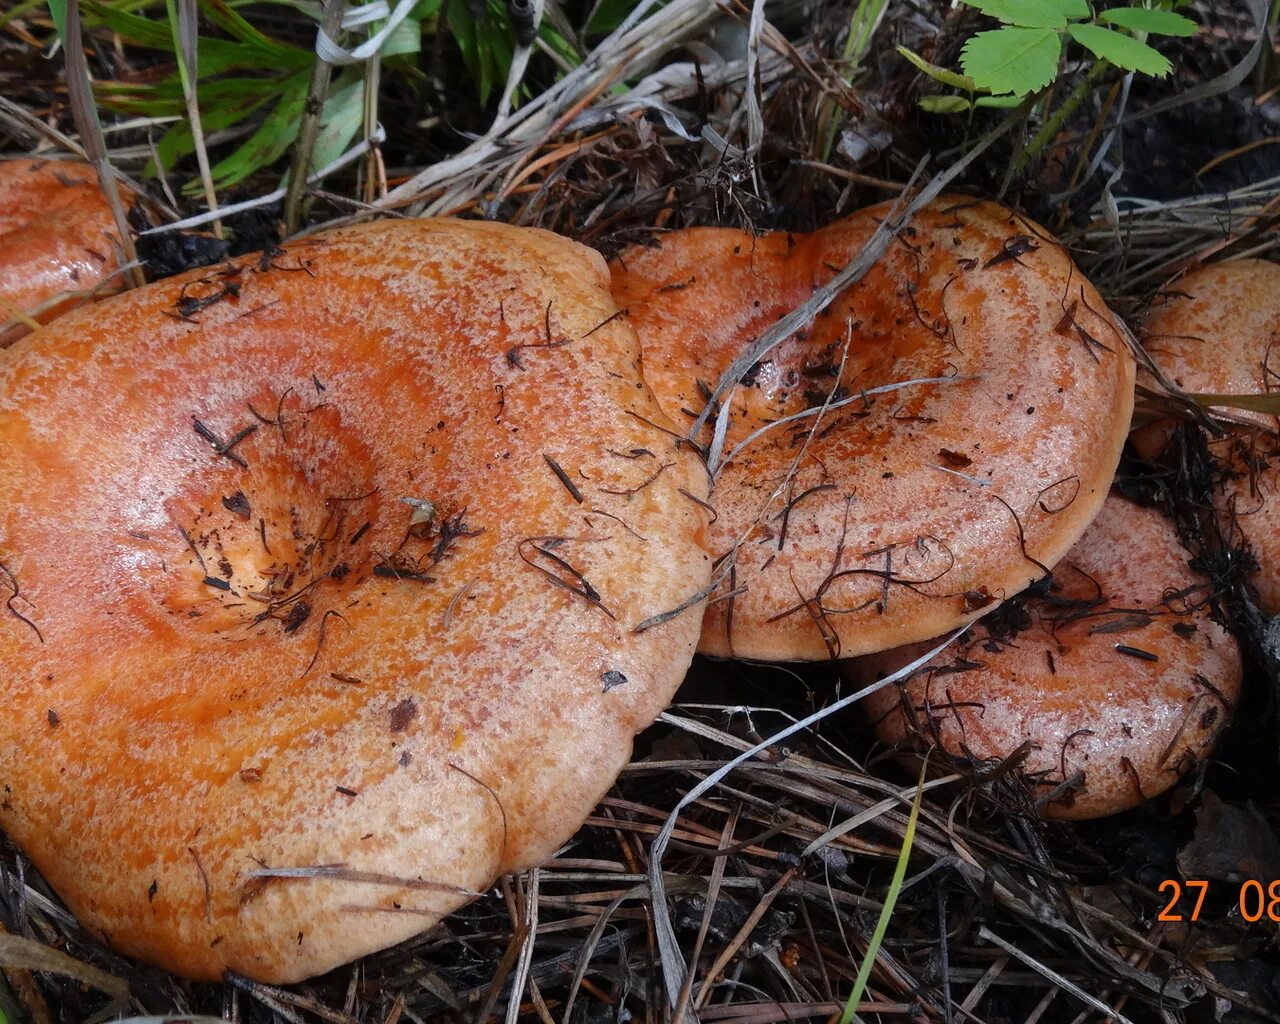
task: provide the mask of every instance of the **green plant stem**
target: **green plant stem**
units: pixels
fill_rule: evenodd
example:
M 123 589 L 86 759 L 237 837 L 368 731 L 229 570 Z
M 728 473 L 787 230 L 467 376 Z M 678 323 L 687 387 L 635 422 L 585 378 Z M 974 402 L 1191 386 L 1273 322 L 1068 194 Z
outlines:
M 920 774 L 891 883 L 875 927 L 855 980 L 854 985 L 838 1024 L 850 1024 L 857 1019 L 856 1012 L 860 1004 L 903 886 L 913 844 L 924 790 L 924 782 L 928 764 L 927 758 L 922 764 Z
M 299 124 L 299 131 L 295 144 L 284 208 L 286 235 L 295 234 L 301 223 L 301 209 L 312 157 L 320 125 L 320 119 L 329 85 L 332 67 L 316 53 L 314 60 L 307 98 Z M 346 0 L 325 0 L 321 25 L 321 30 L 331 39 L 335 39 L 339 33 Z
M 1098 59 L 1095 63 L 1058 108 L 1044 123 L 1024 150 L 1018 155 L 1013 168 L 1015 174 L 1022 172 L 1029 162 L 1037 157 L 1044 149 L 1061 131 L 1067 122 L 1075 113 L 1100 79 L 1114 66 L 1104 59 Z

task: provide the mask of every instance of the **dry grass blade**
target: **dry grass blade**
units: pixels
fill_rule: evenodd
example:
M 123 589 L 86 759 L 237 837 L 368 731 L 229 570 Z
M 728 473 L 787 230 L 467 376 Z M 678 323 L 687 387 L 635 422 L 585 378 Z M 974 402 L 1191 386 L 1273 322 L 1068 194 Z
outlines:
M 96 105 L 93 100 L 91 81 L 82 34 L 79 0 L 68 0 L 66 20 L 67 37 L 64 42 L 67 89 L 72 112 L 86 156 L 96 169 L 100 186 L 110 205 L 126 263 L 133 265 L 125 277 L 136 288 L 145 283 L 119 188 L 108 158 L 104 136 Z
M 286 189 L 284 211 L 287 235 L 295 234 L 302 222 L 302 202 L 311 171 L 311 163 L 320 126 L 320 117 L 328 91 L 332 67 L 317 51 L 314 58 L 305 107 L 300 122 L 291 163 L 289 183 Z M 323 15 L 319 32 L 331 39 L 339 33 L 346 4 L 344 0 L 324 0 Z
M 869 695 L 908 677 L 944 650 L 960 635 L 959 630 L 928 652 L 880 681 L 863 688 L 792 724 L 749 748 L 727 762 L 684 795 L 672 811 L 652 844 L 650 855 L 650 882 L 654 903 L 654 923 L 666 991 L 671 1005 L 676 1006 L 688 966 L 679 947 L 666 902 L 665 883 L 662 870 L 663 855 L 671 839 L 682 811 L 716 786 L 737 767 L 796 734 L 807 730 L 831 715 L 862 700 Z
M 198 33 L 196 0 L 165 0 L 169 16 L 175 27 L 177 58 L 188 121 L 190 126 L 200 175 L 209 212 L 217 214 L 218 201 L 212 178 L 200 112 L 196 79 L 198 64 Z M 223 238 L 222 224 L 218 218 L 212 221 L 215 238 Z
M 129 986 L 125 981 L 105 971 L 87 964 L 64 952 L 18 935 L 0 934 L 0 969 L 13 969 L 48 972 L 65 976 L 105 993 L 119 1004 L 127 1004 L 131 998 Z

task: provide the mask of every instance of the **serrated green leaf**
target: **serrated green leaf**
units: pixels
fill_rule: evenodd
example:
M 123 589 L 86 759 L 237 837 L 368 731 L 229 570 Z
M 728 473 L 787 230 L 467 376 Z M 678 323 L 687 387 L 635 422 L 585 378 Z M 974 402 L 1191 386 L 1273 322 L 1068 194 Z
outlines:
M 978 88 L 976 82 L 971 78 L 946 69 L 931 63 L 904 46 L 898 46 L 896 51 L 914 66 L 932 79 L 942 84 L 972 92 Z
M 934 95 L 919 98 L 919 107 L 926 112 L 940 114 L 954 114 L 968 112 L 972 107 L 972 103 L 965 97 L 954 95 Z
M 1189 37 L 1195 35 L 1198 29 L 1197 24 L 1189 18 L 1166 10 L 1133 7 L 1115 9 L 1104 12 L 1100 15 L 1100 20 L 1133 31 L 1169 36 Z
M 1132 36 L 1096 25 L 1088 24 L 1074 24 L 1068 27 L 1072 38 L 1096 56 L 1126 70 L 1139 72 L 1155 77 L 1165 77 L 1172 69 L 1171 63 L 1156 50 Z
M 965 4 L 978 9 L 987 15 L 1014 26 L 1030 28 L 1065 28 L 1067 21 L 1065 14 L 1053 5 L 1042 0 L 962 0 Z
M 961 57 L 963 71 L 982 87 L 996 94 L 1025 95 L 1043 88 L 1056 77 L 1061 51 L 1061 36 L 1052 29 L 1007 27 L 977 34 L 965 44 Z

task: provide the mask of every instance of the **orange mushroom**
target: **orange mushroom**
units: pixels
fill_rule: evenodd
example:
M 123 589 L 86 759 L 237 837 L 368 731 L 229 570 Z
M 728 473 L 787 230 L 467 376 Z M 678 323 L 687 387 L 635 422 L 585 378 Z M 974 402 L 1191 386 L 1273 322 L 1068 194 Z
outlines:
M 32 320 L 46 322 L 77 303 L 77 297 L 107 282 L 123 285 L 116 275 L 120 264 L 118 236 L 111 210 L 98 185 L 95 173 L 89 165 L 65 161 L 23 159 L 0 162 L 0 348 L 26 333 Z
M 627 760 L 633 735 L 656 718 L 680 682 L 697 642 L 700 609 L 671 614 L 707 584 L 705 475 L 693 454 L 674 445 L 670 425 L 641 379 L 637 341 L 609 298 L 607 267 L 596 253 L 546 232 L 487 223 L 400 220 L 327 232 L 258 256 L 168 279 L 68 315 L 13 345 L 0 368 L 0 822 L 88 927 L 123 951 L 200 980 L 231 970 L 270 982 L 293 982 L 422 931 L 502 874 L 541 862 L 574 832 Z
M 1172 525 L 1161 514 L 1112 496 L 1084 537 L 1055 570 L 1051 588 L 1008 604 L 976 624 L 954 645 L 904 682 L 873 693 L 865 702 L 882 740 L 892 745 L 939 746 L 953 756 L 979 762 L 1004 759 L 1025 751 L 1022 765 L 1048 817 L 1077 819 L 1101 816 L 1128 809 L 1168 789 L 1209 752 L 1239 699 L 1242 669 L 1237 643 L 1213 618 L 1209 583 L 1192 571 Z M 850 671 L 859 683 L 868 683 L 910 663 L 929 649 L 927 642 L 852 662 Z
M 706 611 L 700 651 L 774 660 L 850 657 L 932 637 L 969 621 L 1040 576 L 1079 538 L 1100 507 L 1119 459 L 1132 408 L 1134 366 L 1112 316 L 1062 248 L 1037 225 L 997 205 L 947 196 L 923 210 L 864 277 L 746 374 L 731 395 L 724 464 L 713 487 L 712 543 L 727 577 Z M 779 233 L 756 237 L 735 230 L 691 229 L 660 236 L 654 247 L 626 249 L 614 265 L 614 294 L 640 335 L 647 379 L 670 417 L 688 429 L 721 375 L 772 323 L 807 300 L 862 248 L 890 208 L 882 204 L 805 236 Z
M 1280 387 L 1280 264 L 1248 259 L 1199 268 L 1174 282 L 1156 302 L 1143 324 L 1142 344 L 1166 378 L 1183 391 L 1213 396 L 1274 395 Z M 1211 450 L 1223 472 L 1214 496 L 1218 512 L 1237 524 L 1260 564 L 1253 578 L 1263 609 L 1270 615 L 1280 614 L 1280 484 L 1280 415 L 1225 403 L 1210 408 L 1235 424 L 1224 436 L 1210 440 Z M 1143 427 L 1134 433 L 1135 446 L 1144 457 L 1157 458 L 1171 433 L 1167 419 Z

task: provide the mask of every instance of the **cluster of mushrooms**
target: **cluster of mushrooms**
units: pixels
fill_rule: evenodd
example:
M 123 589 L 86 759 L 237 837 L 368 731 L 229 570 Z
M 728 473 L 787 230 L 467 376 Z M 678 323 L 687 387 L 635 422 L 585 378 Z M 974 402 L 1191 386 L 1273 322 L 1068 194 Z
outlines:
M 199 980 L 233 971 L 271 982 L 296 981 L 419 933 L 506 874 L 546 860 L 573 834 L 628 760 L 632 740 L 669 703 L 695 653 L 775 661 L 837 659 L 860 685 L 893 678 L 864 700 L 884 741 L 981 762 L 1017 757 L 1048 817 L 1113 814 L 1162 792 L 1206 756 L 1239 698 L 1241 657 L 1170 522 L 1109 492 L 1132 419 L 1136 369 L 1124 329 L 1058 243 L 1034 222 L 992 203 L 943 196 L 917 214 L 870 270 L 755 363 L 753 343 L 834 281 L 891 210 L 874 206 L 808 235 L 697 228 L 663 234 L 613 261 L 549 231 L 459 220 L 392 220 L 335 229 L 63 311 L 79 297 L 118 286 L 110 214 L 83 166 L 18 160 L 0 165 L 0 302 L 7 317 L 0 363 L 0 823 L 89 928 L 123 951 Z M 1184 276 L 1145 322 L 1147 348 L 1164 374 L 1185 390 L 1225 395 L 1271 390 L 1270 342 L 1280 334 L 1280 267 L 1241 261 Z M 1275 418 L 1245 414 L 1222 443 L 1222 493 L 1259 555 L 1258 592 L 1280 611 L 1280 579 L 1267 503 Z M 1154 456 L 1171 431 L 1155 422 L 1137 440 Z M 950 639 L 949 646 L 911 675 L 899 671 Z

